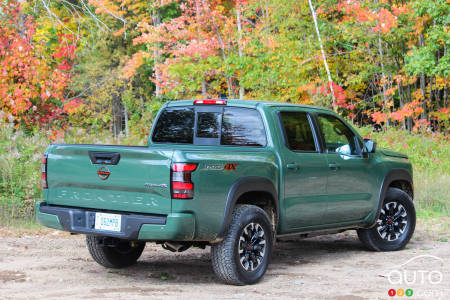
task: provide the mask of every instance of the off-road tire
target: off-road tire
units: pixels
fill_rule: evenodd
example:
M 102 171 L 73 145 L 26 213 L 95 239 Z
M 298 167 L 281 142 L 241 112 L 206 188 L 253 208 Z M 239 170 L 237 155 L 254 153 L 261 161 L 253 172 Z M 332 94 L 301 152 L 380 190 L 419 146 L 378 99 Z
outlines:
M 237 205 L 233 212 L 229 227 L 222 242 L 211 245 L 211 253 L 212 265 L 215 273 L 219 279 L 228 284 L 239 285 L 253 284 L 259 281 L 265 273 L 270 260 L 273 243 L 273 237 L 272 226 L 270 222 L 270 218 L 264 210 L 254 205 Z M 241 235 L 244 235 L 244 229 L 253 228 L 263 229 L 264 238 L 264 253 L 260 262 L 254 270 L 246 270 L 241 261 L 242 255 L 240 241 Z M 248 249 L 252 249 L 252 243 L 250 243 Z M 252 261 L 251 268 L 255 265 Z M 258 244 L 262 244 L 261 239 Z
M 101 241 L 102 237 L 95 236 L 91 235 L 86 235 L 86 241 L 87 247 L 93 259 L 99 264 L 107 268 L 122 268 L 130 266 L 136 263 L 137 260 L 141 255 L 145 247 L 145 242 L 134 242 L 123 240 L 119 240 L 119 244 L 113 247 L 104 245 Z
M 395 240 L 390 241 L 382 237 L 378 230 L 380 224 L 377 222 L 372 228 L 366 229 L 358 229 L 357 233 L 360 240 L 367 248 L 373 251 L 395 251 L 403 249 L 409 241 L 414 233 L 416 222 L 416 214 L 413 202 L 410 196 L 402 190 L 397 188 L 389 188 L 383 201 L 382 209 L 384 209 L 387 203 L 394 202 L 403 206 L 407 214 L 406 218 L 407 222 L 402 234 Z

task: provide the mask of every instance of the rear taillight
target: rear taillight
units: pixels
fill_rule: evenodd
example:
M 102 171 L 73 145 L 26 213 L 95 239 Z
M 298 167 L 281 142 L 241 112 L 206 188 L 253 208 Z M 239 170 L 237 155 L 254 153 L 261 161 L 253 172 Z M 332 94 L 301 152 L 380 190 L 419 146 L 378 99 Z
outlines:
M 226 100 L 219 100 L 209 99 L 205 99 L 203 100 L 196 100 L 194 101 L 194 105 L 225 105 L 227 104 Z
M 46 189 L 48 188 L 47 175 L 47 155 L 44 155 L 43 160 L 42 158 L 41 173 L 41 178 L 42 186 L 45 190 Z
M 173 163 L 171 169 L 172 173 L 171 174 L 171 182 L 172 198 L 181 199 L 192 199 L 194 195 L 194 185 L 191 179 L 191 173 L 196 170 L 198 164 L 177 163 Z

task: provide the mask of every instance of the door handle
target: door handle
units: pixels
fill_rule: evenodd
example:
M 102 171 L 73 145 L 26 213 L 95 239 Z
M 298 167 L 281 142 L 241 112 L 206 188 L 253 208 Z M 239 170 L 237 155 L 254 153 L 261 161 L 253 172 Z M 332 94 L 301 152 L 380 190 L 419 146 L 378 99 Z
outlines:
M 297 163 L 289 163 L 285 166 L 289 169 L 299 169 L 300 167 L 301 166 Z
M 340 167 L 340 165 L 334 162 L 330 163 L 328 165 L 330 169 L 337 171 Z

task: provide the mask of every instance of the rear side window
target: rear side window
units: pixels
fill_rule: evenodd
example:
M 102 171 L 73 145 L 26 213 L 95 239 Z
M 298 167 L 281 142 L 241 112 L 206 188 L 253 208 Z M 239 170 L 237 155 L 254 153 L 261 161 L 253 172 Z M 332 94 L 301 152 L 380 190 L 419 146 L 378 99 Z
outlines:
M 184 143 L 191 144 L 193 143 L 194 127 L 194 122 L 195 114 L 193 108 L 166 108 L 161 114 L 155 127 L 154 132 L 152 138 L 153 142 L 166 143 Z
M 302 112 L 280 112 L 280 118 L 283 129 L 286 142 L 289 149 L 295 151 L 316 151 L 316 147 L 313 135 L 308 117 L 306 113 Z
M 245 146 L 266 146 L 266 136 L 263 123 L 260 115 L 256 110 L 252 109 L 227 107 L 224 110 L 222 122 L 221 143 L 222 145 Z

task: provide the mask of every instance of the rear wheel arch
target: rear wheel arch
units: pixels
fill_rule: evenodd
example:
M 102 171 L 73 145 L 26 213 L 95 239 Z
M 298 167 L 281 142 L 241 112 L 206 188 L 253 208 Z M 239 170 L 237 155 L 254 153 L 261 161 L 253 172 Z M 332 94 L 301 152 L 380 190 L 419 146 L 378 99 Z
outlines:
M 272 224 L 275 230 L 278 224 L 279 212 L 279 207 L 278 194 L 272 181 L 264 177 L 251 176 L 247 177 L 241 178 L 234 182 L 228 193 L 222 225 L 217 237 L 220 238 L 224 237 L 231 220 L 233 211 L 237 204 L 249 204 L 257 206 L 263 209 L 271 218 Z
M 254 205 L 242 204 L 237 204 L 233 210 L 232 219 L 228 228 L 222 241 L 211 245 L 211 260 L 214 271 L 219 278 L 226 283 L 237 285 L 253 284 L 259 281 L 263 276 L 270 261 L 274 238 L 269 217 L 264 210 Z

